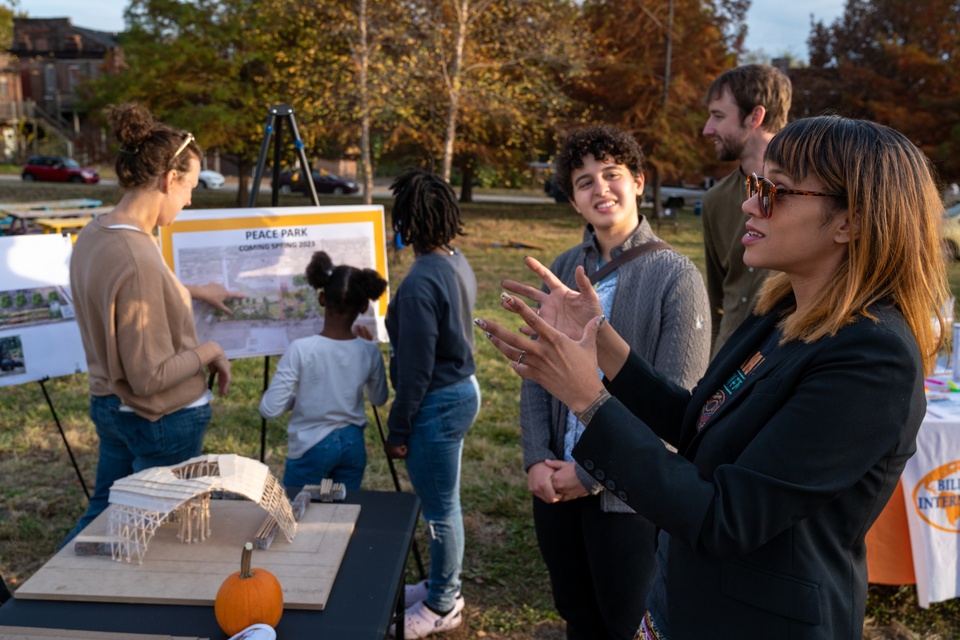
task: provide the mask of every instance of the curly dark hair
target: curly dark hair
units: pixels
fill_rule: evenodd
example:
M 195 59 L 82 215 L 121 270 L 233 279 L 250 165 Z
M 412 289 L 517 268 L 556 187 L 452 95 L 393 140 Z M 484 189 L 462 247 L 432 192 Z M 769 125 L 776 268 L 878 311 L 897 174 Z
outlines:
M 115 166 L 120 186 L 126 188 L 137 188 L 170 170 L 176 170 L 182 174 L 188 171 L 191 158 L 201 159 L 202 151 L 191 134 L 155 120 L 149 110 L 136 103 L 125 103 L 109 107 L 108 114 L 114 134 L 121 145 Z
M 643 172 L 642 164 L 643 156 L 641 148 L 633 136 L 611 125 L 595 125 L 590 127 L 572 132 L 564 140 L 560 151 L 556 159 L 556 174 L 558 186 L 568 198 L 573 199 L 572 173 L 576 169 L 583 167 L 583 158 L 587 155 L 591 155 L 599 161 L 609 159 L 619 165 L 626 166 L 635 178 Z
M 392 229 L 404 244 L 412 245 L 416 254 L 424 254 L 448 244 L 459 235 L 464 235 L 461 223 L 461 212 L 454 192 L 450 185 L 438 176 L 423 169 L 412 169 L 406 171 L 394 180 L 390 187 L 394 196 L 394 203 L 391 211 Z
M 323 289 L 327 306 L 333 311 L 346 314 L 350 313 L 358 315 L 370 301 L 378 299 L 385 292 L 387 281 L 374 269 L 361 269 L 346 265 L 333 265 L 332 260 L 326 252 L 320 251 L 314 253 L 305 271 L 308 283 L 316 289 Z

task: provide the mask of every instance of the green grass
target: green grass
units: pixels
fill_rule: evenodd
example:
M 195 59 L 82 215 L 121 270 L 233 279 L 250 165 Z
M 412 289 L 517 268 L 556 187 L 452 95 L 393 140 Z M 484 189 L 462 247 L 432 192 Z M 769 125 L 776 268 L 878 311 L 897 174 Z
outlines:
M 481 414 L 464 442 L 462 491 L 467 537 L 463 587 L 468 603 L 467 624 L 445 638 L 563 638 L 562 626 L 552 605 L 548 579 L 537 549 L 530 511 L 531 500 L 522 468 L 518 419 L 519 380 L 485 340 L 479 339 L 477 359 L 482 395 Z M 50 556 L 85 508 L 85 500 L 39 383 L 0 389 L 0 570 L 13 590 L 36 571 Z M 466 237 L 459 242 L 477 274 L 479 288 L 476 315 L 516 324 L 499 306 L 499 281 L 504 278 L 530 281 L 521 260 L 527 254 L 549 263 L 558 253 L 581 240 L 581 220 L 568 205 L 540 204 L 524 205 L 483 203 L 464 206 Z M 204 446 L 205 451 L 259 457 L 261 422 L 257 409 L 264 382 L 264 359 L 234 360 L 234 381 L 229 398 L 217 399 Z M 940 603 L 925 611 L 918 606 L 914 587 L 872 587 L 868 603 L 869 638 L 957 638 L 960 627 L 960 601 Z M 97 442 L 88 414 L 88 399 L 84 374 L 53 379 L 45 383 L 71 447 L 90 486 L 95 478 Z M 0 183 L 0 202 L 87 197 L 114 204 L 120 195 L 115 187 Z M 658 235 L 703 267 L 701 223 L 688 209 L 659 228 Z M 364 482 L 366 489 L 394 490 L 372 415 L 367 435 L 369 463 Z M 269 421 L 264 459 L 274 472 L 281 473 L 286 450 L 285 420 Z M 193 207 L 233 206 L 235 194 L 229 191 L 196 191 Z M 390 279 L 394 290 L 413 259 L 410 250 L 389 254 Z M 954 291 L 960 295 L 960 266 L 949 266 Z M 281 196 L 281 205 L 304 205 L 302 195 Z M 323 204 L 360 202 L 355 198 L 326 198 Z M 425 555 L 428 545 L 422 527 L 418 534 L 418 545 Z M 517 240 L 543 248 L 514 248 Z M 406 489 L 410 490 L 402 465 L 397 466 Z

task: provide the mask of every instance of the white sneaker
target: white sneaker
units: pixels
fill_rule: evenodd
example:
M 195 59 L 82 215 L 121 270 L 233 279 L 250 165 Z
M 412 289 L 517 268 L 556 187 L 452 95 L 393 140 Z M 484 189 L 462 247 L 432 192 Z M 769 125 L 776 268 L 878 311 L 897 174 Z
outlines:
M 459 626 L 462 622 L 462 610 L 465 604 L 463 596 L 456 597 L 454 609 L 444 615 L 438 614 L 429 609 L 423 601 L 417 602 L 406 609 L 404 615 L 404 627 L 403 634 L 404 639 L 411 639 L 424 638 L 430 635 L 451 630 Z M 396 625 L 392 624 L 390 628 L 390 635 L 396 637 Z
M 428 596 L 428 580 L 423 580 L 414 584 L 406 584 L 404 594 L 405 602 L 405 606 L 408 607 L 418 602 L 425 600 Z M 461 598 L 461 593 L 457 591 L 456 598 Z
M 409 607 L 414 604 L 422 601 L 426 599 L 428 595 L 428 584 L 427 580 L 423 580 L 415 584 L 409 584 L 405 585 L 405 590 L 404 594 L 405 600 L 405 606 Z

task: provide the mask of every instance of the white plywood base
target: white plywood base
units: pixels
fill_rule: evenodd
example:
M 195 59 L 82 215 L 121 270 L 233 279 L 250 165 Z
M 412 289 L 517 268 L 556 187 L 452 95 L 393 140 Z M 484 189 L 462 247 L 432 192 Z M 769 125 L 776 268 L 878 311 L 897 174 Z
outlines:
M 154 603 L 159 604 L 213 605 L 219 587 L 226 577 L 239 570 L 243 543 L 253 540 L 264 518 L 264 510 L 253 502 L 234 500 L 212 500 L 211 505 L 211 537 L 203 542 L 184 544 L 177 539 L 177 524 L 166 524 L 158 530 L 141 565 L 114 561 L 108 556 L 77 556 L 71 543 L 54 556 L 15 592 L 16 599 Z M 280 536 L 268 550 L 254 550 L 252 566 L 267 569 L 277 577 L 282 587 L 285 608 L 319 610 L 324 608 L 360 511 L 360 506 L 340 503 L 312 503 L 299 522 L 295 539 L 290 544 Z M 105 511 L 81 535 L 86 539 L 101 540 L 106 536 L 107 516 Z

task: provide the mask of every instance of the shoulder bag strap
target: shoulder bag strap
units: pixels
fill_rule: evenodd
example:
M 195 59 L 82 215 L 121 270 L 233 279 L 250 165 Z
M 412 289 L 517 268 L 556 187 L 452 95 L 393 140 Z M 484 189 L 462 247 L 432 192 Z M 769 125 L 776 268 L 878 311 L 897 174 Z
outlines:
M 601 280 L 610 273 L 626 262 L 651 251 L 671 249 L 671 245 L 661 240 L 640 245 L 623 252 L 588 277 L 592 285 L 595 284 Z

